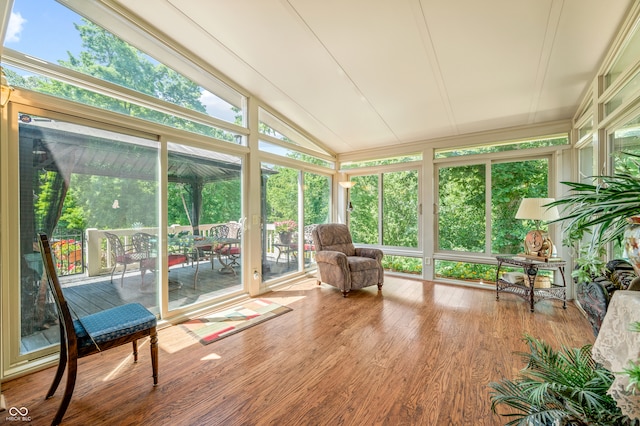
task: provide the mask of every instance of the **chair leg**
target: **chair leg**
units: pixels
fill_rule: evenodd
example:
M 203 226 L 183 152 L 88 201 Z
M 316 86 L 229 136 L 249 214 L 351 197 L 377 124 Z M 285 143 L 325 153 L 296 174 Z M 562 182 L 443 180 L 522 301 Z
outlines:
M 150 336 L 150 346 L 152 366 L 153 378 L 154 386 L 158 385 L 158 341 L 157 332 L 154 327 Z
M 63 375 L 67 365 L 68 355 L 66 342 L 62 341 L 60 347 L 61 347 L 60 352 L 59 362 L 54 379 L 46 395 L 45 399 L 51 398 L 54 394 L 61 381 Z M 61 336 L 64 336 L 64 332 L 65 331 L 61 330 Z
M 74 356 L 70 356 L 68 361 L 67 378 L 64 395 L 60 405 L 52 422 L 52 426 L 60 424 L 69 405 L 74 389 L 76 380 L 77 370 L 77 358 Z
M 117 265 L 118 264 L 114 265 L 111 271 L 111 278 L 110 280 L 112 284 L 113 281 L 113 276 Z
M 123 282 L 126 270 L 127 265 L 125 262 L 124 265 L 121 277 L 121 289 L 123 286 Z
M 134 362 L 135 364 L 138 360 L 138 349 L 137 340 L 134 340 L 132 343 L 133 349 Z

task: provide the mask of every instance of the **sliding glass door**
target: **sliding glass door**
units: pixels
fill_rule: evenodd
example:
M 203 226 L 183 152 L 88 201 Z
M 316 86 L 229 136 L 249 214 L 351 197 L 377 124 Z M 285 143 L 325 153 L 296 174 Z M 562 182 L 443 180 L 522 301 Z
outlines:
M 55 309 L 47 295 L 47 289 L 42 278 L 43 268 L 37 244 L 37 233 L 46 233 L 49 237 L 58 275 L 71 309 L 81 316 L 129 302 L 138 302 L 158 313 L 157 281 L 153 265 L 129 254 L 136 251 L 134 235 L 138 233 L 151 233 L 158 228 L 159 186 L 158 182 L 159 146 L 157 141 L 133 135 L 30 113 L 20 113 L 18 130 L 19 142 L 19 221 L 20 285 L 19 293 L 21 353 L 31 352 L 58 342 L 58 332 Z

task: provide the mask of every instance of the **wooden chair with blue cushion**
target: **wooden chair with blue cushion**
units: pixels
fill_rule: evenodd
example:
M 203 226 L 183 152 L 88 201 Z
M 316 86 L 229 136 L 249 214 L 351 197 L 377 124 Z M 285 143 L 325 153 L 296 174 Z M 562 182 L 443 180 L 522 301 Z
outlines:
M 137 341 L 148 336 L 150 340 L 150 344 L 153 384 L 158 385 L 158 351 L 156 326 L 157 322 L 156 316 L 139 303 L 129 303 L 82 317 L 73 318 L 68 304 L 65 298 L 58 280 L 48 239 L 45 234 L 39 234 L 40 251 L 42 256 L 48 284 L 57 307 L 60 329 L 60 359 L 54 379 L 46 396 L 47 400 L 52 397 L 61 381 L 65 369 L 68 371 L 64 395 L 51 425 L 60 424 L 72 397 L 77 373 L 77 359 L 129 343 L 133 345 L 134 363 L 138 359 Z

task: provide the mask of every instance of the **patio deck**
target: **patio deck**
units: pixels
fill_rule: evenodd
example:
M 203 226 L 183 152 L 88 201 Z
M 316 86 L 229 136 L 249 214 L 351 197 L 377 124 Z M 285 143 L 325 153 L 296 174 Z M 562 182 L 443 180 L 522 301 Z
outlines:
M 120 273 L 116 272 L 111 283 L 109 274 L 90 278 L 77 276 L 61 277 L 60 281 L 66 298 L 73 312 L 79 316 L 83 316 L 127 303 L 138 302 L 147 307 L 154 313 L 158 313 L 157 299 L 154 274 L 149 272 L 145 273 L 145 285 L 141 288 L 141 275 L 138 269 L 126 272 L 122 287 L 120 283 Z M 221 266 L 216 258 L 213 270 L 209 260 L 201 260 L 198 268 L 197 285 L 194 290 L 194 277 L 197 267 L 190 263 L 172 267 L 169 273 L 170 286 L 169 297 L 169 309 L 172 310 L 217 297 L 241 289 L 241 267 L 236 267 L 237 274 L 220 272 Z M 56 322 L 51 321 L 45 329 L 22 338 L 20 350 L 24 353 L 59 342 L 59 329 Z M 297 270 L 297 263 L 276 262 L 269 259 L 270 272 L 265 274 L 265 280 Z M 53 317 L 54 313 L 50 312 L 48 317 Z

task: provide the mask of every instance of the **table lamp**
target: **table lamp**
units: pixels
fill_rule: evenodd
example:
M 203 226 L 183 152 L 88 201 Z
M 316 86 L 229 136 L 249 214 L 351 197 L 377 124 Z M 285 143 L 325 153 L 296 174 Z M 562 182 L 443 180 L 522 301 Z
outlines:
M 548 207 L 547 205 L 555 201 L 555 198 L 523 198 L 515 217 L 517 219 L 526 219 L 535 221 L 536 229 L 529 231 L 526 236 L 524 242 L 525 251 L 524 256 L 530 258 L 543 261 L 548 261 L 554 246 L 546 231 L 540 230 L 542 221 L 547 222 L 559 219 L 559 213 L 557 207 Z

